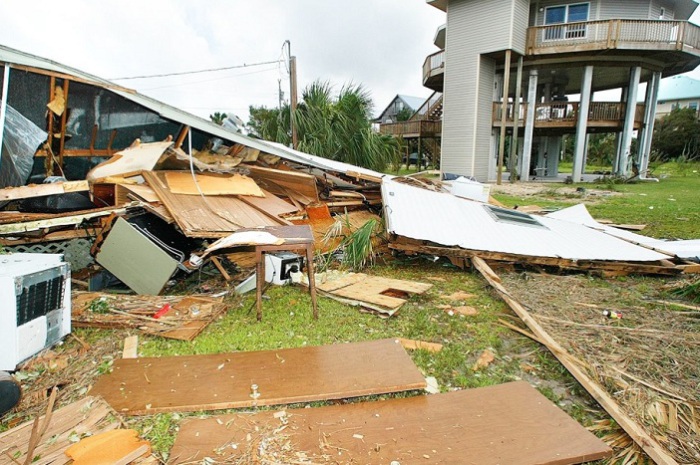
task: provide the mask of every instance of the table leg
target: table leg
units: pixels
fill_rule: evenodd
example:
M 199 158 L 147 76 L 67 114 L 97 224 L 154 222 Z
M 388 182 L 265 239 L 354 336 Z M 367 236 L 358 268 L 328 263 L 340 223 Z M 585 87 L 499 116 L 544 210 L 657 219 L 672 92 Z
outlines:
M 257 321 L 261 321 L 262 317 L 262 292 L 264 285 L 264 254 L 261 252 L 256 250 L 256 301 L 257 317 Z
M 306 250 L 307 272 L 309 284 L 309 289 L 311 297 L 313 310 L 313 315 L 314 319 L 318 319 L 318 312 L 316 296 L 315 278 L 313 266 L 313 260 L 314 256 L 313 245 L 307 245 Z

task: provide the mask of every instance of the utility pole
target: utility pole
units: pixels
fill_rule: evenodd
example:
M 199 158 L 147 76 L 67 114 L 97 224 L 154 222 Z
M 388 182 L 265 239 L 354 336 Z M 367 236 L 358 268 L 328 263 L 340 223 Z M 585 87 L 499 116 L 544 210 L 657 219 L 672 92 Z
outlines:
M 281 112 L 282 107 L 283 97 L 283 92 L 281 86 L 281 79 L 278 79 L 278 108 Z
M 290 121 L 292 136 L 292 147 L 297 150 L 298 142 L 297 129 L 294 121 L 294 117 L 297 106 L 297 84 L 296 61 L 296 57 L 291 55 L 291 45 L 289 39 L 284 42 L 288 46 L 290 81 Z

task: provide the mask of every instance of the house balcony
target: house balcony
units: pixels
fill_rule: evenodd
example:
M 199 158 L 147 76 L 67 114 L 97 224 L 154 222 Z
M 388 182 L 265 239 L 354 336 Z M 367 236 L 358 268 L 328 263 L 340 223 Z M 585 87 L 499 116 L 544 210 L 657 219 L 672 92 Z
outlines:
M 558 130 L 565 133 L 575 130 L 579 114 L 579 102 L 545 102 L 536 104 L 535 115 L 535 129 L 546 130 Z M 589 108 L 589 115 L 587 125 L 589 132 L 616 132 L 623 130 L 626 110 L 626 104 L 617 102 L 591 102 Z M 493 102 L 493 127 L 501 127 L 502 104 L 498 102 Z M 645 105 L 638 104 L 635 111 L 634 124 L 634 129 L 641 129 L 643 122 Z M 520 104 L 518 127 L 524 127 L 528 104 Z M 513 103 L 507 105 L 506 125 L 511 128 L 514 122 L 513 113 Z
M 686 21 L 639 20 L 614 19 L 601 21 L 591 21 L 530 27 L 528 31 L 526 51 L 528 56 L 618 50 L 639 53 L 645 51 L 666 61 L 669 65 L 678 60 L 685 62 L 693 60 L 696 64 L 700 53 L 700 27 Z
M 423 66 L 423 85 L 426 87 L 438 92 L 442 92 L 443 90 L 445 65 L 445 50 L 440 51 L 430 55 L 425 60 Z
M 380 126 L 380 133 L 404 138 L 404 139 L 421 138 L 432 138 L 441 136 L 442 126 L 442 121 L 424 120 L 413 120 L 401 122 L 382 124 Z

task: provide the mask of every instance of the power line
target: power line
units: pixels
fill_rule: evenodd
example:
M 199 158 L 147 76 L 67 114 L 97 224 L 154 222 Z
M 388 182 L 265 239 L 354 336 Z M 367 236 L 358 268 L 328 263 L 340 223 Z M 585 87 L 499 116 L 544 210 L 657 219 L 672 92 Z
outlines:
M 192 81 L 174 84 L 170 85 L 147 88 L 139 88 L 139 91 L 155 90 L 162 89 L 182 87 L 189 85 L 194 85 L 204 83 L 224 80 L 231 79 L 239 77 L 268 72 L 277 70 L 274 68 L 269 68 L 262 70 L 228 76 L 223 77 L 204 80 L 196 81 Z
M 263 62 L 226 67 L 182 72 L 162 74 L 152 75 L 148 75 L 124 77 L 112 78 L 109 80 L 123 80 L 140 79 L 175 76 L 213 72 L 235 69 L 272 64 L 276 64 L 280 62 L 279 58 L 278 60 Z

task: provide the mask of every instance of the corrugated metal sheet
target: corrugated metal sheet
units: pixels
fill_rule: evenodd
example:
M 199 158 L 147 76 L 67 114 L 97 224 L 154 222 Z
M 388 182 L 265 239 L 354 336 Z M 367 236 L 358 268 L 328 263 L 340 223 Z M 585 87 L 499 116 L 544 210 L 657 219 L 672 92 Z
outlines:
M 667 241 L 657 239 L 602 224 L 596 221 L 590 214 L 583 203 L 545 215 L 549 218 L 559 219 L 584 225 L 588 227 L 635 244 L 639 244 L 645 247 L 654 249 L 662 253 L 666 253 L 677 256 L 681 258 L 700 261 L 700 240 L 689 240 Z
M 50 60 L 5 47 L 0 45 L 0 63 L 8 63 L 71 75 L 90 84 L 108 89 L 125 98 L 157 113 L 162 117 L 188 126 L 224 140 L 244 145 L 289 160 L 323 169 L 328 169 L 344 173 L 351 171 L 381 177 L 381 173 L 362 169 L 355 166 L 292 150 L 280 144 L 271 143 L 230 131 L 208 120 L 191 114 L 182 110 L 120 86 L 109 81 Z
M 385 178 L 382 183 L 382 190 L 387 228 L 390 233 L 418 240 L 426 240 L 445 246 L 484 251 L 575 260 L 630 261 L 656 261 L 670 256 L 637 246 L 574 222 L 544 217 L 536 217 L 544 227 L 505 223 L 495 220 L 482 203 L 459 198 L 448 193 L 434 192 Z

